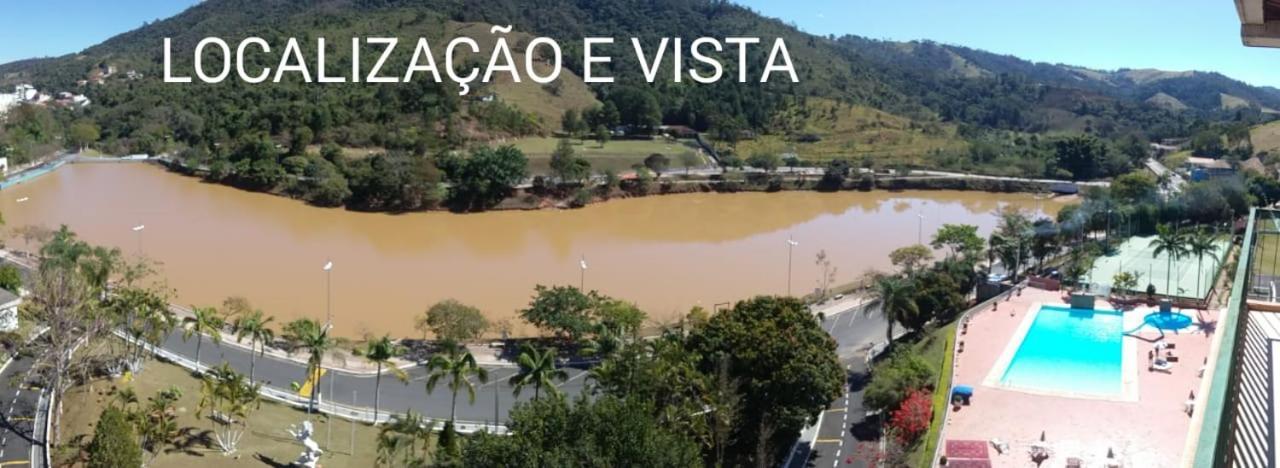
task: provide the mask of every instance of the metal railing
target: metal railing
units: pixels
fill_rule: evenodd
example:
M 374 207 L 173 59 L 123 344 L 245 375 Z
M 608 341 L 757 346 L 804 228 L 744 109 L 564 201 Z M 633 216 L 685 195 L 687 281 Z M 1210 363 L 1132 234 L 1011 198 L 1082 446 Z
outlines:
M 397 413 L 380 409 L 375 420 L 373 408 L 352 406 L 333 402 L 318 398 L 315 407 L 316 411 L 343 419 L 366 423 L 381 423 L 390 421 Z M 162 359 L 191 371 L 203 374 L 212 367 L 203 363 L 198 364 L 189 358 L 149 343 L 141 342 L 144 350 Z M 297 408 L 307 408 L 311 406 L 309 398 L 303 397 L 294 392 L 263 385 L 258 393 L 269 400 Z M 508 431 L 504 425 L 481 422 L 454 420 L 455 431 L 464 434 L 483 432 L 501 435 L 505 435 Z M 446 423 L 442 420 L 432 420 L 430 430 L 441 431 Z M 115 331 L 116 335 L 130 343 L 139 345 L 137 340 L 120 331 Z

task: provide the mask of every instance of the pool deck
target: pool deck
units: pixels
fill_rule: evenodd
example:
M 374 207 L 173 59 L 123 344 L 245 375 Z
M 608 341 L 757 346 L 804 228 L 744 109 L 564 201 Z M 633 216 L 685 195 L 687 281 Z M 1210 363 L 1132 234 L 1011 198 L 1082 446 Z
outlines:
M 990 449 L 992 467 L 1035 467 L 1029 453 L 1031 444 L 1039 441 L 1042 431 L 1053 455 L 1041 467 L 1064 467 L 1068 457 L 1081 458 L 1086 466 L 1102 466 L 1109 448 L 1128 467 L 1179 467 L 1191 420 L 1184 407 L 1190 392 L 1199 388 L 1201 379 L 1198 374 L 1209 352 L 1212 336 L 1202 333 L 1195 325 L 1177 334 L 1166 332 L 1165 340 L 1176 345 L 1175 353 L 1180 359 L 1169 373 L 1148 371 L 1147 354 L 1159 333 L 1149 327 L 1143 329 L 1139 338 L 1125 336 L 1135 344 L 1123 347 L 1130 361 L 1138 363 L 1125 372 L 1136 372 L 1137 394 L 1137 401 L 1120 401 L 1035 394 L 984 384 L 985 380 L 1023 324 L 1025 316 L 1040 304 L 1064 304 L 1063 293 L 1026 288 L 1021 295 L 999 303 L 996 310 L 989 309 L 971 316 L 967 333 L 956 338 L 965 345 L 955 362 L 954 384 L 975 386 L 975 393 L 971 405 L 950 414 L 943 436 L 945 440 L 1002 440 L 1011 446 L 1003 455 Z M 1188 311 L 1197 320 L 1216 321 L 1216 313 Z M 1150 308 L 1141 307 L 1125 314 L 1147 314 Z M 1100 299 L 1097 308 L 1113 308 Z

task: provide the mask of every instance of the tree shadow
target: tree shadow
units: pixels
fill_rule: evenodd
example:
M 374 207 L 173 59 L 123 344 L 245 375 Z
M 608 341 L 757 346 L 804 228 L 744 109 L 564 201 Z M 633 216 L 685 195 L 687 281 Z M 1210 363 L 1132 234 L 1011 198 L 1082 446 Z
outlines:
M 254 459 L 274 468 L 288 468 L 293 466 L 293 463 L 284 463 L 277 461 L 273 458 L 259 452 L 254 455 Z

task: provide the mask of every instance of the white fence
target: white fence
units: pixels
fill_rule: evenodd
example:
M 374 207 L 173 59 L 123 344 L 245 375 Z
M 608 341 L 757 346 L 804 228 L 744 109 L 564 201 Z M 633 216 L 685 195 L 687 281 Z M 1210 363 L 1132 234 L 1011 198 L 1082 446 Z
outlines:
M 320 397 L 315 407 L 317 411 L 344 419 L 368 423 L 380 423 L 389 421 L 394 413 L 387 411 L 380 411 L 375 422 L 373 408 L 359 407 L 324 401 Z M 148 343 L 142 343 L 145 350 L 160 358 L 197 373 L 203 373 L 212 367 L 202 363 L 198 365 L 193 361 L 181 355 L 159 347 L 155 347 Z M 308 398 L 300 396 L 295 392 L 263 385 L 260 391 L 261 396 L 273 401 L 298 408 L 307 408 L 310 402 Z M 485 432 L 502 435 L 507 434 L 507 428 L 503 425 L 469 421 L 455 421 L 454 426 L 459 433 L 468 434 L 479 432 Z M 137 340 L 117 330 L 116 335 L 130 343 L 137 344 Z M 432 430 L 439 431 L 443 429 L 444 421 L 431 420 Z

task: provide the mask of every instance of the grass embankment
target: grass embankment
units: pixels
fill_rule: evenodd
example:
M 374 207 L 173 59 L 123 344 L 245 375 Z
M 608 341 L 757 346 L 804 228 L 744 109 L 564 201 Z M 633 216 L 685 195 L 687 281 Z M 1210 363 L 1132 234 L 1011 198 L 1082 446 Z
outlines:
M 804 106 L 794 107 L 775 117 L 773 127 L 784 130 L 778 135 L 764 135 L 752 140 L 741 141 L 736 146 L 736 153 L 745 158 L 757 152 L 776 154 L 792 153 L 804 161 L 821 162 L 837 158 L 857 158 L 869 157 L 879 165 L 905 164 L 924 165 L 926 156 L 932 151 L 963 149 L 967 144 L 956 135 L 954 126 L 933 122 L 920 122 L 867 107 L 843 104 L 829 99 L 810 98 Z M 805 136 L 816 137 L 817 141 L 803 141 Z
M 644 159 L 654 153 L 662 154 L 668 158 L 672 168 L 684 168 L 682 155 L 699 155 L 697 142 L 685 139 L 670 141 L 659 138 L 652 140 L 618 140 L 610 141 L 603 146 L 593 140 L 585 140 L 571 139 L 576 153 L 590 162 L 594 173 L 608 168 L 618 172 L 629 171 L 633 165 L 643 163 Z M 516 139 L 509 142 L 525 153 L 529 160 L 530 172 L 534 174 L 548 174 L 551 155 L 559 143 L 559 138 L 543 137 Z M 704 156 L 698 156 L 696 167 L 706 165 L 707 161 Z
M 911 451 L 910 458 L 914 466 L 928 468 L 932 461 L 931 456 L 936 445 L 943 421 L 943 416 L 948 409 L 952 375 L 953 352 L 955 340 L 956 322 L 954 321 L 931 331 L 919 341 L 911 345 L 913 351 L 923 358 L 938 377 L 933 394 L 932 419 L 930 426 L 923 438 Z
M 329 424 L 323 416 L 309 416 L 303 411 L 263 400 L 261 407 L 249 413 L 248 424 L 236 455 L 224 457 L 213 442 L 214 423 L 207 416 L 203 419 L 195 417 L 200 399 L 200 382 L 184 369 L 174 365 L 158 362 L 148 362 L 144 371 L 128 382 L 121 380 L 100 379 L 71 390 L 65 398 L 62 439 L 71 449 L 56 451 L 55 466 L 82 466 L 71 458 L 89 445 L 97 419 L 104 408 L 115 401 L 113 394 L 116 388 L 132 387 L 144 405 L 146 399 L 172 386 L 180 388 L 183 396 L 177 404 L 178 424 L 182 432 L 177 448 L 171 447 L 157 456 L 148 466 L 195 468 L 237 466 L 285 466 L 297 458 L 303 448 L 287 431 L 290 426 L 311 419 L 315 429 L 314 439 L 324 451 L 321 461 L 326 468 L 367 467 L 375 465 L 377 430 L 369 425 L 357 423 L 354 427 L 355 454 L 351 454 L 352 424 L 348 421 L 336 418 L 332 419 L 332 446 L 327 445 Z

